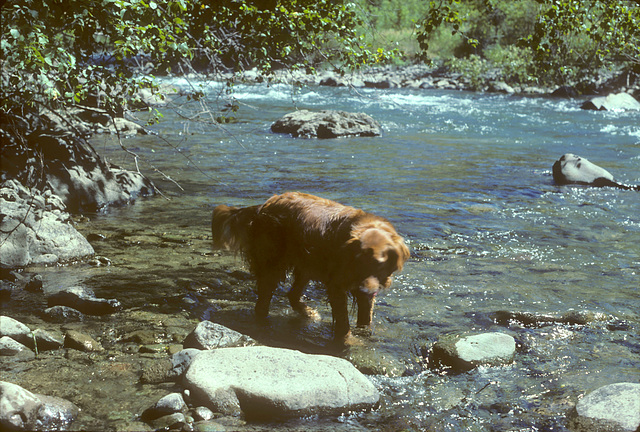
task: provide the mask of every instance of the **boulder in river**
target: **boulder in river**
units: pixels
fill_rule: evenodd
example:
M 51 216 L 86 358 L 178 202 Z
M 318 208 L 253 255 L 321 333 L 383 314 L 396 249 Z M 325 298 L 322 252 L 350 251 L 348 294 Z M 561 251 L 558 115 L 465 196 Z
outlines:
M 306 110 L 299 110 L 286 115 L 272 124 L 271 128 L 272 132 L 289 134 L 294 137 L 313 138 L 332 138 L 352 136 L 379 136 L 381 133 L 381 128 L 378 122 L 365 113 L 354 113 L 332 110 L 324 110 L 315 112 Z
M 596 97 L 585 102 L 581 106 L 582 109 L 589 110 L 640 110 L 640 102 L 631 95 L 627 93 L 619 93 L 615 94 L 611 94 L 605 97 Z
M 0 430 L 28 431 L 33 430 L 66 430 L 69 425 L 78 415 L 79 411 L 78 407 L 66 400 L 56 397 L 35 394 L 13 383 L 0 381 Z
M 292 350 L 267 347 L 246 347 L 242 348 L 224 348 L 202 352 L 194 358 L 184 377 L 184 385 L 190 390 L 193 402 L 206 406 L 214 411 L 229 415 L 238 415 L 242 412 L 247 418 L 274 419 L 319 414 L 331 415 L 374 408 L 379 402 L 379 393 L 369 379 L 344 359 L 323 355 L 311 355 Z
M 467 371 L 482 365 L 495 366 L 507 364 L 513 361 L 516 350 L 516 344 L 514 338 L 503 333 L 495 332 L 463 337 L 453 336 L 446 336 L 442 338 L 434 344 L 431 355 L 431 362 L 437 366 L 446 366 L 451 367 L 454 372 L 462 372 Z
M 571 430 L 578 432 L 616 432 L 625 431 L 632 432 L 640 430 L 640 383 L 615 383 L 599 388 L 588 394 L 577 403 L 572 421 Z

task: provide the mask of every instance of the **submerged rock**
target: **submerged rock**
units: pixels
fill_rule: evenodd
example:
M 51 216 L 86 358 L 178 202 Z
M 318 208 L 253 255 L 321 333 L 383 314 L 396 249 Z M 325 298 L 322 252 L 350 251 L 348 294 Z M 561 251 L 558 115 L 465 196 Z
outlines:
M 572 427 L 571 429 L 577 432 L 597 431 L 610 432 L 627 431 L 631 432 L 640 430 L 640 383 L 617 383 L 602 387 L 590 393 L 578 402 L 575 409 Z
M 104 299 L 96 297 L 92 290 L 85 287 L 75 286 L 58 292 L 48 297 L 48 307 L 59 306 L 66 306 L 77 310 L 84 314 L 93 315 L 104 315 L 113 313 L 121 309 L 121 305 L 119 301 L 115 299 Z
M 21 431 L 36 430 L 65 430 L 70 423 L 76 418 L 79 412 L 78 407 L 66 400 L 56 397 L 35 394 L 17 385 L 7 382 L 0 381 L 0 429 Z
M 452 368 L 454 372 L 462 372 L 470 370 L 480 365 L 495 366 L 512 363 L 516 349 L 515 339 L 507 334 L 497 333 L 487 333 L 464 337 L 452 336 L 448 336 L 444 337 L 434 344 L 431 355 L 431 362 L 436 366 L 447 366 Z
M 530 312 L 510 311 L 497 311 L 491 314 L 492 319 L 498 324 L 506 326 L 513 322 L 516 322 L 526 326 L 539 327 L 555 324 L 585 325 L 594 320 L 593 313 L 582 311 L 570 311 L 558 316 L 534 313 Z
M 229 415 L 243 414 L 249 418 L 273 419 L 318 414 L 336 414 L 373 408 L 379 403 L 379 393 L 370 381 L 346 360 L 323 355 L 308 355 L 297 351 L 267 347 L 246 347 L 242 348 L 225 348 L 201 352 L 193 360 L 184 377 L 185 386 L 191 391 L 192 401 L 206 406 L 214 411 Z
M 342 111 L 328 110 L 324 110 L 316 112 L 305 110 L 300 110 L 286 115 L 272 124 L 271 128 L 272 132 L 289 134 L 294 137 L 313 138 L 333 138 L 351 136 L 379 136 L 381 133 L 380 125 L 368 115 L 363 113 L 351 113 Z
M 186 348 L 194 348 L 204 350 L 208 350 L 217 348 L 234 347 L 241 347 L 255 345 L 256 342 L 248 336 L 242 334 L 219 324 L 208 321 L 202 321 L 197 326 L 184 340 L 183 345 Z

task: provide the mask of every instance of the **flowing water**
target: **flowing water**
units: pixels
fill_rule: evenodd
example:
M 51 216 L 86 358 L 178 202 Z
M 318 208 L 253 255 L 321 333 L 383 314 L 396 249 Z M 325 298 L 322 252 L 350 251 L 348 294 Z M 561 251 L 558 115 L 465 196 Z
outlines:
M 324 319 L 311 323 L 300 322 L 289 312 L 284 289 L 274 297 L 270 325 L 258 329 L 253 320 L 253 280 L 240 260 L 225 252 L 213 251 L 210 245 L 210 212 L 217 203 L 241 206 L 261 203 L 272 195 L 293 189 L 322 196 L 387 217 L 409 244 L 413 254 L 390 291 L 378 297 L 372 333 L 355 355 L 374 365 L 372 378 L 382 395 L 382 406 L 374 412 L 335 419 L 306 419 L 280 427 L 322 425 L 350 430 L 567 430 L 567 412 L 586 393 L 612 382 L 640 382 L 640 192 L 553 184 L 550 166 L 564 153 L 576 153 L 609 170 L 621 183 L 640 184 L 640 112 L 585 112 L 572 100 L 428 90 L 361 90 L 311 87 L 294 91 L 286 85 L 237 85 L 238 121 L 220 128 L 209 122 L 187 122 L 170 109 L 163 109 L 164 117 L 153 135 L 125 139 L 123 143 L 179 184 L 181 189 L 140 162 L 169 199 L 155 197 L 93 217 L 79 225 L 82 232 L 103 234 L 104 240 L 94 242 L 97 254 L 111 259 L 111 266 L 50 269 L 43 274 L 49 287 L 81 283 L 94 288 L 99 297 L 118 298 L 125 308 L 186 316 L 192 320 L 209 319 L 249 334 L 264 343 L 322 353 L 331 337 L 331 313 L 320 287 L 309 287 L 307 294 Z M 506 332 L 519 342 L 514 363 L 455 375 L 427 368 L 428 349 L 441 335 L 468 335 L 491 331 Z M 381 123 L 384 135 L 375 138 L 299 139 L 270 133 L 270 123 L 296 108 L 364 111 Z M 497 319 L 497 311 L 522 312 L 557 318 L 576 311 L 586 322 L 523 322 Z M 132 157 L 119 149 L 113 137 L 97 136 L 92 144 L 114 163 L 133 167 Z M 179 99 L 183 115 L 196 116 L 199 104 Z

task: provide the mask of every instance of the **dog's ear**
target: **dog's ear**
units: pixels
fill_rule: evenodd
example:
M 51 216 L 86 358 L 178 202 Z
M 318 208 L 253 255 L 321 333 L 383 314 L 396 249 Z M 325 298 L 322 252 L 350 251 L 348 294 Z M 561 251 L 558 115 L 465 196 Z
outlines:
M 410 256 L 410 252 L 408 248 L 402 239 L 396 239 L 395 246 L 394 250 L 397 257 L 397 270 L 400 271 L 402 270 L 404 263 Z

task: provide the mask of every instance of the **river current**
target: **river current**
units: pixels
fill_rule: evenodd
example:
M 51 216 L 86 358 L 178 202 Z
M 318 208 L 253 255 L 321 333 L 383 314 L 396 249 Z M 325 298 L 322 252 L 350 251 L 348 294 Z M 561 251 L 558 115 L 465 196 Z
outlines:
M 374 373 L 372 379 L 382 394 L 382 406 L 374 412 L 335 419 L 305 419 L 285 427 L 321 425 L 349 430 L 510 430 L 515 431 L 566 430 L 568 410 L 585 394 L 605 384 L 640 381 L 640 192 L 553 184 L 550 167 L 563 153 L 575 153 L 605 168 L 621 183 L 640 184 L 640 113 L 582 111 L 577 100 L 446 91 L 397 89 L 379 90 L 256 84 L 235 86 L 233 95 L 239 104 L 238 122 L 219 127 L 208 120 L 199 103 L 176 98 L 174 108 L 161 108 L 164 118 L 153 129 L 160 135 L 126 138 L 122 144 L 142 157 L 138 163 L 166 196 L 138 200 L 135 204 L 95 216 L 80 225 L 81 232 L 103 234 L 104 240 L 94 244 L 97 253 L 111 260 L 111 266 L 59 270 L 44 277 L 67 286 L 69 277 L 91 286 L 100 297 L 120 299 L 125 307 L 162 308 L 163 303 L 199 319 L 209 319 L 253 336 L 264 343 L 321 353 L 331 337 L 331 313 L 321 287 L 309 287 L 307 294 L 324 319 L 315 323 L 300 323 L 290 314 L 283 289 L 274 298 L 269 328 L 256 329 L 252 317 L 253 281 L 239 258 L 210 248 L 210 213 L 216 204 L 244 206 L 261 203 L 272 195 L 293 189 L 325 197 L 387 217 L 410 245 L 412 256 L 390 290 L 378 298 L 372 333 L 364 342 Z M 444 334 L 469 335 L 492 331 L 504 332 L 516 338 L 519 348 L 513 363 L 502 367 L 482 367 L 463 374 L 450 374 L 427 368 L 428 348 Z M 270 133 L 270 124 L 293 109 L 334 109 L 368 113 L 383 126 L 381 138 L 301 139 Z M 96 136 L 91 143 L 113 163 L 133 168 L 133 158 L 121 150 L 112 136 Z M 557 318 L 572 312 L 586 319 L 580 323 L 540 319 L 534 323 L 497 319 L 499 311 Z M 180 187 L 155 172 L 143 159 L 174 180 Z M 194 84 L 175 79 L 168 83 L 185 87 Z M 200 118 L 201 122 L 186 121 L 184 116 Z M 225 90 L 212 84 L 209 90 Z

